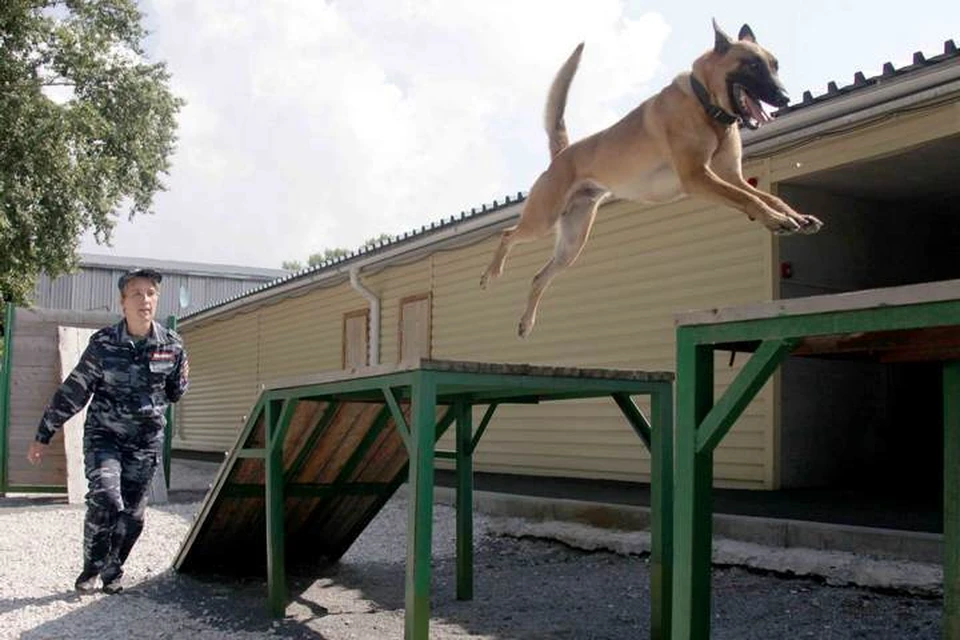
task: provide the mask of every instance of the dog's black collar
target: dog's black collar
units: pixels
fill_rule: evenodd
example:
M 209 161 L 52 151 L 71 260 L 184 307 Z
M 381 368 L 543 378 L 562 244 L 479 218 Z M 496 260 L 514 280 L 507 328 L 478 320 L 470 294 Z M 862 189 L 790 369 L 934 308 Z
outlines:
M 720 107 L 712 103 L 706 88 L 698 79 L 691 74 L 690 80 L 693 91 L 709 117 L 725 126 L 729 126 L 740 122 L 740 118 L 731 114 Z

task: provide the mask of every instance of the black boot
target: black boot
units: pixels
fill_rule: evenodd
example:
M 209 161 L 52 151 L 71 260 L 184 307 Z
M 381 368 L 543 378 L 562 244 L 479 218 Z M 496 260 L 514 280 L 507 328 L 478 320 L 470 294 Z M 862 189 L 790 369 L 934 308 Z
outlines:
M 82 592 L 90 592 L 96 589 L 96 583 L 99 573 L 98 569 L 85 567 L 81 573 L 77 578 L 75 582 L 75 590 Z
M 120 593 L 123 589 L 122 582 L 123 571 L 120 565 L 115 559 L 111 559 L 100 573 L 103 585 L 102 588 L 105 593 L 112 594 Z

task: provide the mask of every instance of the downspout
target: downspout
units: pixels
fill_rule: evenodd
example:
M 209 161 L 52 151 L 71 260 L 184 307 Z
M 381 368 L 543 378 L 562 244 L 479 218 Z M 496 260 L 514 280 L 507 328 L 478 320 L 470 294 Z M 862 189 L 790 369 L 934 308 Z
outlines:
M 351 286 L 368 300 L 370 306 L 369 325 L 369 365 L 373 366 L 380 364 L 380 324 L 381 308 L 380 299 L 361 282 L 359 278 L 359 267 L 354 267 L 349 270 L 349 275 Z

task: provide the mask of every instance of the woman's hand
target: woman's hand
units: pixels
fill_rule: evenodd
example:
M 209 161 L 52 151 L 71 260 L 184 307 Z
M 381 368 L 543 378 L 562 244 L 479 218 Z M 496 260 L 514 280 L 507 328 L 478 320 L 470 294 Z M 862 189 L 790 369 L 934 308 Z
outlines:
M 33 441 L 30 445 L 27 455 L 27 459 L 31 465 L 37 465 L 41 463 L 44 452 L 47 446 L 37 441 Z

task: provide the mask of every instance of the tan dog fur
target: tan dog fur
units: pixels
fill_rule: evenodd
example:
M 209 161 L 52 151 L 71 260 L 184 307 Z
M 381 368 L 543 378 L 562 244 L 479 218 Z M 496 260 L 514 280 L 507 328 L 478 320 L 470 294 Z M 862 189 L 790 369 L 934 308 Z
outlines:
M 781 105 L 788 101 L 777 76 L 777 62 L 771 53 L 757 44 L 750 27 L 744 25 L 738 40 L 732 40 L 715 25 L 715 47 L 694 61 L 692 71 L 678 75 L 671 84 L 638 106 L 617 123 L 569 146 L 563 116 L 568 91 L 584 48 L 582 42 L 559 71 L 550 89 L 545 116 L 552 162 L 533 184 L 517 225 L 505 230 L 491 263 L 480 280 L 483 288 L 502 273 L 507 253 L 514 244 L 536 240 L 552 231 L 556 234 L 555 253 L 534 278 L 518 333 L 525 338 L 534 326 L 541 297 L 555 276 L 577 259 L 587 239 L 600 204 L 610 196 L 645 203 L 666 203 L 689 194 L 738 209 L 776 233 L 815 233 L 823 225 L 818 219 L 797 213 L 779 198 L 757 189 L 744 180 L 741 169 L 742 144 L 738 125 L 725 125 L 710 117 L 692 89 L 691 75 L 704 85 L 712 103 L 730 114 L 747 117 L 746 102 L 734 106 L 730 84 L 747 74 L 775 95 Z M 761 99 L 748 90 L 755 105 Z

